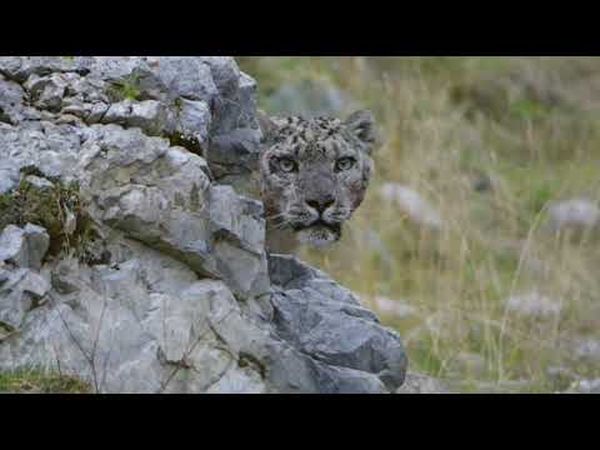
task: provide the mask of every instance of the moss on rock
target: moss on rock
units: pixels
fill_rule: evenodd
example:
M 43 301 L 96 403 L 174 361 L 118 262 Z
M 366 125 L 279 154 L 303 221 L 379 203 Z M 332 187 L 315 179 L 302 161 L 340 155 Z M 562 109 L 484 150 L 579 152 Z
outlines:
M 48 373 L 38 370 L 21 370 L 19 371 L 0 373 L 0 392 L 9 393 L 91 393 L 92 389 L 90 385 L 79 378 L 68 375 L 55 373 Z
M 44 227 L 50 236 L 49 256 L 55 256 L 73 249 L 75 254 L 82 261 L 91 263 L 99 258 L 97 247 L 98 236 L 93 226 L 93 222 L 85 212 L 79 194 L 79 187 L 77 182 L 65 184 L 57 177 L 47 176 L 34 166 L 28 166 L 21 169 L 21 178 L 19 184 L 13 191 L 0 195 L 0 232 L 9 224 L 20 226 L 30 223 Z M 44 178 L 52 183 L 45 187 L 37 186 L 28 179 L 28 175 Z

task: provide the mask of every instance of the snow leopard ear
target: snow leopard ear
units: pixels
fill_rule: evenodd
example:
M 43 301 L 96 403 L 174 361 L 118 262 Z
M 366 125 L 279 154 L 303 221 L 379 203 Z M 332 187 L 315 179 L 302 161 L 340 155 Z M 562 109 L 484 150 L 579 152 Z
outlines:
M 371 153 L 378 140 L 378 134 L 376 128 L 375 119 L 372 113 L 367 110 L 360 110 L 351 114 L 345 119 L 344 124 L 348 130 L 350 130 L 366 147 L 368 153 Z

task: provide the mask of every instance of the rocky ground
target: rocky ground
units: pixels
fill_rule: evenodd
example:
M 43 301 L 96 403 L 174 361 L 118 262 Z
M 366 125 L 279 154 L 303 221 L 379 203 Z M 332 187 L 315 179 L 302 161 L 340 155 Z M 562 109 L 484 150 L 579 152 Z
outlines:
M 0 57 L 0 369 L 8 390 L 17 385 L 7 377 L 21 373 L 57 374 L 79 379 L 94 392 L 394 392 L 403 384 L 408 360 L 398 334 L 380 323 L 352 292 L 295 257 L 265 253 L 262 203 L 240 194 L 251 185 L 261 134 L 256 121 L 256 83 L 230 58 L 182 58 Z

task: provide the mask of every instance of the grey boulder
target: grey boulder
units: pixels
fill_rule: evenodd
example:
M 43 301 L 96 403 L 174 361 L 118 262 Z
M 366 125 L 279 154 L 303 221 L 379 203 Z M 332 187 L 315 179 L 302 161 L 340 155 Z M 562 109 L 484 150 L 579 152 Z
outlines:
M 275 268 L 271 278 L 274 284 L 281 287 L 275 291 L 272 300 L 274 308 L 274 323 L 277 333 L 301 352 L 310 355 L 319 362 L 338 368 L 350 369 L 359 373 L 376 375 L 389 389 L 393 390 L 402 384 L 407 364 L 406 354 L 398 336 L 390 330 L 382 327 L 374 314 L 361 306 L 357 298 L 349 291 L 341 287 L 322 273 L 307 266 L 292 256 L 272 255 L 270 259 L 270 265 Z

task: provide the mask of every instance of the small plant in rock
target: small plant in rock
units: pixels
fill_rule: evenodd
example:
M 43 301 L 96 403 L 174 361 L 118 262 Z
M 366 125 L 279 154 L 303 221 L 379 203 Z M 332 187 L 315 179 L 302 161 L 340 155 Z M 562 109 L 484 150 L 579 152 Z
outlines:
M 173 107 L 177 117 L 179 117 L 182 111 L 184 106 L 183 101 L 181 98 L 182 97 L 178 97 L 174 99 L 173 103 Z
M 96 262 L 104 257 L 100 248 L 99 238 L 92 221 L 86 213 L 80 197 L 78 183 L 74 182 L 65 184 L 57 177 L 46 176 L 36 166 L 28 166 L 21 169 L 21 179 L 18 185 L 13 191 L 0 195 L 0 232 L 9 224 L 20 226 L 30 223 L 44 227 L 50 236 L 49 256 L 56 256 L 62 253 L 74 252 L 80 260 L 91 263 Z M 36 185 L 27 178 L 30 174 L 50 182 L 47 186 L 41 187 Z
M 106 92 L 111 102 L 119 102 L 125 100 L 137 101 L 141 99 L 142 93 L 141 89 L 139 86 L 139 78 L 133 74 L 118 81 L 113 82 L 107 89 Z

